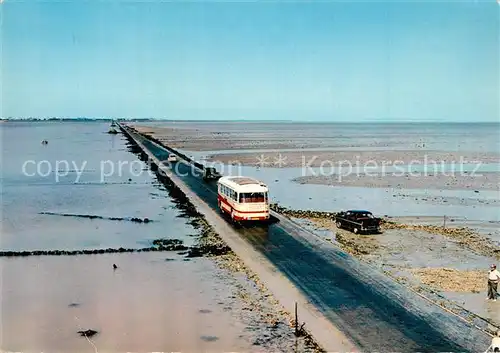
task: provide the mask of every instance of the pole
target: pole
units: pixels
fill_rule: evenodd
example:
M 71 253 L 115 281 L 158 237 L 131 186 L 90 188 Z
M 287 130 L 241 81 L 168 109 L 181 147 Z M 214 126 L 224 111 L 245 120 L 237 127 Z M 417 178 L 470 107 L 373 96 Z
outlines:
M 446 215 L 444 215 L 444 219 L 443 228 L 446 228 Z
M 298 315 L 297 302 L 295 302 L 295 335 L 298 336 Z

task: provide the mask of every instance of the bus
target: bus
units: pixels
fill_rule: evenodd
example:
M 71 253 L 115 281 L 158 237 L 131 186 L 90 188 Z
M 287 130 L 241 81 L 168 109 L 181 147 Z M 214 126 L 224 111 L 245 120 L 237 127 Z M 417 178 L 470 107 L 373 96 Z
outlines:
M 232 221 L 270 220 L 268 188 L 267 185 L 253 178 L 240 176 L 223 176 L 218 181 L 218 206 L 222 213 L 230 214 Z

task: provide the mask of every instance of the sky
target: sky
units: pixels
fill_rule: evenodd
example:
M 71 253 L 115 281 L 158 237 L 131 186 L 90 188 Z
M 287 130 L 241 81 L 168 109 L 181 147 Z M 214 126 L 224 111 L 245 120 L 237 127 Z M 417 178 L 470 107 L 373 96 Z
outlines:
M 26 1 L 4 0 L 0 6 L 2 26 L 2 117 L 110 117 L 115 118 L 293 120 L 318 121 L 499 121 L 499 39 L 500 5 L 493 0 L 476 0 L 456 2 L 390 1 L 201 2 L 109 1 Z

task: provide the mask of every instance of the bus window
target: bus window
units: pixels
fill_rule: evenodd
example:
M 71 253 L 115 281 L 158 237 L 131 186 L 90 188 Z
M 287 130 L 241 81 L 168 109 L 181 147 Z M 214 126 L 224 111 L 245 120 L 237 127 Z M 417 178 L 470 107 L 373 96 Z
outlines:
M 258 193 L 240 193 L 240 197 L 239 202 L 242 203 L 256 203 L 265 202 L 266 200 L 266 193 L 260 192 L 256 192 Z

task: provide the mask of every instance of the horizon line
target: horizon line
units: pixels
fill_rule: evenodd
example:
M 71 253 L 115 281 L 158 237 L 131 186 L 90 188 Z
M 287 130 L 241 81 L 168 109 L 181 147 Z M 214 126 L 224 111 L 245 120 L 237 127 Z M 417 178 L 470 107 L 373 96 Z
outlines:
M 495 124 L 499 124 L 500 121 L 483 120 L 481 121 L 461 121 L 453 120 L 447 121 L 425 120 L 383 120 L 370 120 L 362 119 L 354 121 L 350 120 L 338 120 L 334 121 L 316 120 L 280 119 L 180 119 L 158 118 L 125 118 L 91 117 L 40 117 L 18 118 L 9 117 L 7 118 L 0 118 L 0 120 L 13 121 L 50 121 L 73 120 L 113 121 L 132 121 L 136 120 L 153 122 L 157 121 L 160 122 L 243 122 L 256 123 L 260 122 L 293 123 L 343 123 L 341 124 L 371 123 L 375 124 L 380 123 L 390 123 L 394 124 L 401 123 L 411 123 L 415 124 L 420 123 L 447 124 L 482 124 L 486 123 Z

